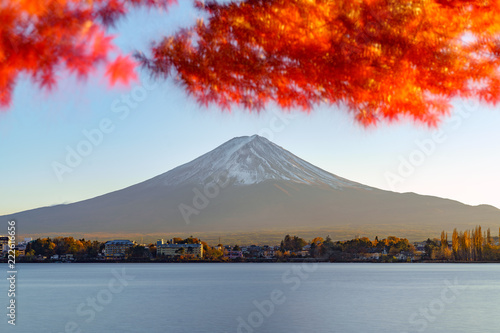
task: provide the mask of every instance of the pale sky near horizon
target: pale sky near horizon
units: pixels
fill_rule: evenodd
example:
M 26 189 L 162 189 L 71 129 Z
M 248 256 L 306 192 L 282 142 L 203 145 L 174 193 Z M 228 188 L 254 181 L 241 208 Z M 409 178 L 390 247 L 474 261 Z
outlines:
M 202 108 L 171 80 L 150 84 L 145 73 L 140 73 L 143 81 L 125 89 L 109 89 L 103 82 L 102 75 L 97 75 L 83 84 L 62 76 L 58 89 L 49 94 L 39 91 L 27 81 L 20 81 L 16 88 L 12 108 L 0 114 L 0 215 L 46 206 L 83 200 L 123 188 L 151 178 L 192 160 L 236 136 L 260 134 L 309 162 L 336 175 L 374 187 L 401 192 L 413 192 L 453 199 L 472 205 L 489 204 L 500 208 L 500 179 L 498 172 L 500 161 L 500 107 L 493 108 L 468 101 L 455 100 L 453 114 L 438 128 L 441 132 L 408 122 L 380 125 L 376 128 L 366 129 L 355 123 L 346 110 L 323 106 L 315 109 L 309 115 L 294 110 L 289 116 L 272 106 L 260 114 L 235 109 L 230 113 L 221 111 L 216 107 Z M 137 11 L 117 26 L 117 43 L 124 51 L 147 50 L 149 42 L 192 22 L 199 14 L 190 7 L 190 2 L 184 2 L 165 13 Z M 69 151 L 81 148 L 89 154 L 78 161 L 73 160 L 70 173 L 57 173 L 53 168 L 57 163 L 64 164 Z M 87 146 L 85 134 L 100 126 L 107 131 L 95 145 Z M 129 107 L 122 99 L 131 95 Z

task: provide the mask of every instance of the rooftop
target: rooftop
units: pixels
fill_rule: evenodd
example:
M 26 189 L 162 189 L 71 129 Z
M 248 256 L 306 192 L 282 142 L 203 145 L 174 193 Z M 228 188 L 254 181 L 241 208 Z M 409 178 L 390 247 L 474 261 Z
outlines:
M 196 244 L 160 244 L 157 246 L 164 247 L 173 247 L 177 248 L 184 247 L 184 248 L 191 247 L 200 247 L 203 245 L 199 243 Z
M 105 245 L 133 245 L 134 243 L 129 240 L 113 240 L 105 243 Z

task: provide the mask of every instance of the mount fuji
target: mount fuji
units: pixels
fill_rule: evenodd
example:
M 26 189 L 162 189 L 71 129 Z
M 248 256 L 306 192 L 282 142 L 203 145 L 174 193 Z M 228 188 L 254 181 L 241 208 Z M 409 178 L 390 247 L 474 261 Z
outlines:
M 15 218 L 19 221 L 23 234 L 34 235 L 104 235 L 157 235 L 177 233 L 219 234 L 276 232 L 280 233 L 299 232 L 318 236 L 318 230 L 334 233 L 341 231 L 347 234 L 384 234 L 402 232 L 401 236 L 432 236 L 439 231 L 454 228 L 469 228 L 477 224 L 487 227 L 496 227 L 500 220 L 500 210 L 489 205 L 469 206 L 456 201 L 411 193 L 397 193 L 378 189 L 348 180 L 321 169 L 303 160 L 281 147 L 262 137 L 255 136 L 234 138 L 194 160 L 144 182 L 94 198 L 74 203 L 34 209 L 1 217 L 3 220 Z
M 213 179 L 214 175 L 224 175 L 232 185 L 253 185 L 270 181 L 288 181 L 292 183 L 322 186 L 326 185 L 336 189 L 347 187 L 361 188 L 368 189 L 368 187 L 331 174 L 299 158 L 281 147 L 258 135 L 248 137 L 237 137 L 225 143 L 208 153 L 190 162 L 143 183 L 142 186 L 169 186 L 174 187 L 189 184 L 205 184 Z

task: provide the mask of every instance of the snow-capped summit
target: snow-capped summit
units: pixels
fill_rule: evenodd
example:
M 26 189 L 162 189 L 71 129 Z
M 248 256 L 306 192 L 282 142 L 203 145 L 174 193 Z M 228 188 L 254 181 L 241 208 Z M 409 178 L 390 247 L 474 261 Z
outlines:
M 367 188 L 367 187 L 329 173 L 303 160 L 265 138 L 257 135 L 233 138 L 211 151 L 188 163 L 180 166 L 147 182 L 146 186 L 156 186 L 160 185 L 175 186 L 186 184 L 201 183 L 229 179 L 232 185 L 245 185 L 256 184 L 268 181 L 277 181 L 281 180 L 304 184 L 327 185 L 337 189 L 345 187 Z

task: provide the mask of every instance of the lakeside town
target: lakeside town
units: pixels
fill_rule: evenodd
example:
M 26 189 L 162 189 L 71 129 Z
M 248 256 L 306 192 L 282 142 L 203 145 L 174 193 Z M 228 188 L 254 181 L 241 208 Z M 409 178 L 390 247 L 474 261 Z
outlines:
M 193 236 L 186 238 L 159 239 L 156 243 L 142 244 L 132 240 L 111 240 L 104 242 L 76 239 L 72 237 L 40 238 L 34 240 L 28 237 L 14 245 L 16 259 L 20 262 L 103 262 L 121 261 L 140 262 L 156 261 L 161 262 L 234 262 L 255 261 L 270 262 L 312 260 L 331 262 L 412 262 L 445 261 L 458 262 L 489 261 L 493 262 L 500 261 L 500 245 L 497 237 L 492 237 L 490 229 L 483 232 L 479 225 L 475 229 L 459 232 L 455 229 L 449 241 L 448 234 L 443 231 L 439 238 L 428 239 L 424 241 L 410 243 L 408 239 L 392 236 L 382 239 L 376 237 L 373 241 L 365 236 L 343 241 L 333 241 L 329 236 L 325 238 L 317 237 L 309 241 L 297 236 L 286 235 L 279 245 L 227 245 L 219 244 L 212 246 Z M 6 261 L 9 251 L 12 247 L 9 236 L 0 236 L 0 246 L 2 250 L 2 261 Z

